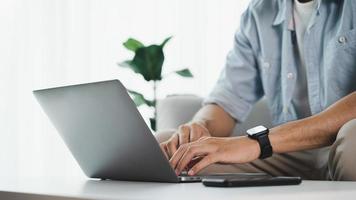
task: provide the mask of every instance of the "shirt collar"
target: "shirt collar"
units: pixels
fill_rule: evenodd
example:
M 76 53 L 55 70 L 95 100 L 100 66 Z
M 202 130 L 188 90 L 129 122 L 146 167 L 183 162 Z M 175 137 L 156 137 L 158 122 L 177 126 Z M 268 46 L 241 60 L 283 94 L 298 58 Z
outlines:
M 275 26 L 279 25 L 284 22 L 287 18 L 290 19 L 291 19 L 292 15 L 292 6 L 293 0 L 282 0 L 278 1 L 278 12 L 273 22 L 273 26 Z M 317 2 L 316 11 L 318 15 L 320 11 L 321 0 L 314 0 Z

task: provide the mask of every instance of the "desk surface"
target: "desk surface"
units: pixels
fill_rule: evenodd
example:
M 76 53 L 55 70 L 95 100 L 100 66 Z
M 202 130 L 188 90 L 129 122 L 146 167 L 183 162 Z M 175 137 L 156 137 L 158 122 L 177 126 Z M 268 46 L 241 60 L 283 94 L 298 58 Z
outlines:
M 84 179 L 64 179 L 24 178 L 16 179 L 2 178 L 0 181 L 0 199 L 5 199 L 9 200 L 18 199 L 35 199 L 39 200 L 46 199 L 54 199 L 58 200 L 71 199 L 115 199 L 124 200 L 128 199 L 133 200 L 137 199 L 174 200 L 199 199 L 204 200 L 217 199 L 221 200 L 238 199 L 261 200 L 293 199 L 304 200 L 314 200 L 319 197 L 320 200 L 339 199 L 345 200 L 348 199 L 356 199 L 356 182 L 338 182 L 316 181 L 305 181 L 299 186 L 250 187 L 248 188 L 215 188 L 205 187 L 200 183 L 182 183 L 178 184 L 166 183 L 122 182 L 124 181 L 104 181 Z

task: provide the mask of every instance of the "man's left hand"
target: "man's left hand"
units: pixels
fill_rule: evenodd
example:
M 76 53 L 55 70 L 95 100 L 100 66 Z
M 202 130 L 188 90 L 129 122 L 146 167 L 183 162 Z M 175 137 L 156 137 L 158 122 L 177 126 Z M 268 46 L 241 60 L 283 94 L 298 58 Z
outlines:
M 239 137 L 220 138 L 216 137 L 204 137 L 194 142 L 185 144 L 179 147 L 170 160 L 170 164 L 175 171 L 178 176 L 182 171 L 188 167 L 190 162 L 196 158 L 201 156 L 201 159 L 197 163 L 192 166 L 188 172 L 189 175 L 194 175 L 209 165 L 215 163 L 224 163 L 228 164 L 239 163 L 247 163 L 252 161 L 258 158 L 260 154 L 260 148 L 258 142 L 249 138 L 246 136 Z

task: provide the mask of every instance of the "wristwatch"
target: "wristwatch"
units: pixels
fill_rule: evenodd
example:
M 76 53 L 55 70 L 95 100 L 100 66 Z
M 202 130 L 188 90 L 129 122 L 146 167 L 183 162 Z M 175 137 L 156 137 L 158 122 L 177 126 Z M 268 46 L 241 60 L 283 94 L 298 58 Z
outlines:
M 272 156 L 273 151 L 270 142 L 268 135 L 269 131 L 269 129 L 263 126 L 257 126 L 253 128 L 247 130 L 247 134 L 249 138 L 253 139 L 258 141 L 260 148 L 261 152 L 259 157 L 260 159 L 264 159 L 269 157 Z

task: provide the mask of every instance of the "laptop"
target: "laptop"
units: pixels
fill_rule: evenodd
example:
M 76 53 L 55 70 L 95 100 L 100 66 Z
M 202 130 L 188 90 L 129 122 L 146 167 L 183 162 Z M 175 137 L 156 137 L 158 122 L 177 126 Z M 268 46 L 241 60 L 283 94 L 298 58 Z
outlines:
M 33 91 L 34 95 L 53 124 L 85 174 L 91 178 L 132 181 L 170 182 L 174 183 L 183 182 L 195 182 L 200 181 L 207 176 L 191 176 L 185 175 L 177 176 L 161 150 L 158 143 L 137 109 L 134 103 L 128 94 L 126 89 L 119 80 L 106 81 L 60 87 L 38 90 Z M 251 174 L 214 174 L 208 176 L 219 177 L 266 176 L 266 174 L 256 173 Z

